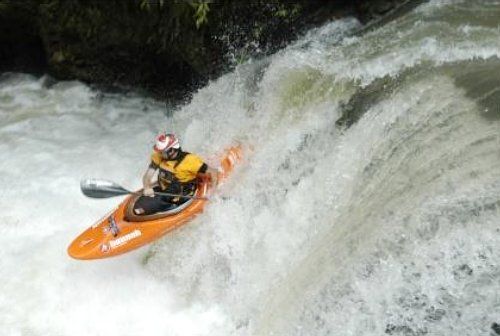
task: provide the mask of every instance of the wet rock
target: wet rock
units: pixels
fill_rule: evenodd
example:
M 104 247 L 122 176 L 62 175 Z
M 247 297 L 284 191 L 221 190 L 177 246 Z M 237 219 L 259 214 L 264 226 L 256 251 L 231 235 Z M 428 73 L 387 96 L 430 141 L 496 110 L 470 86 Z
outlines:
M 404 0 L 376 0 L 372 1 L 356 1 L 357 13 L 358 17 L 362 23 L 367 23 L 381 19 L 385 17 L 390 20 L 413 8 L 426 1 L 427 0 L 412 0 L 408 1 Z
M 41 73 L 46 69 L 47 63 L 43 47 L 43 43 L 39 34 L 36 18 L 37 14 L 36 12 L 28 1 L 2 1 L 0 4 L 0 73 L 6 71 Z
M 328 3 L 302 0 L 294 2 L 283 1 L 213 2 L 209 4 L 210 10 L 204 20 L 193 20 L 196 4 L 150 0 L 111 1 L 71 1 L 53 0 L 40 2 L 35 0 L 18 1 L 5 0 L 0 7 L 0 71 L 32 71 L 47 72 L 58 79 L 78 80 L 101 85 L 127 86 L 145 89 L 160 97 L 183 94 L 205 84 L 208 80 L 219 76 L 236 64 L 249 58 L 271 53 L 285 46 L 306 30 L 333 19 L 348 16 L 357 16 L 364 22 L 401 6 L 401 2 L 393 0 L 355 1 L 342 0 Z
M 499 324 L 495 322 L 493 323 L 492 323 L 491 327 L 492 331 L 496 334 L 494 335 L 500 335 L 500 324 Z

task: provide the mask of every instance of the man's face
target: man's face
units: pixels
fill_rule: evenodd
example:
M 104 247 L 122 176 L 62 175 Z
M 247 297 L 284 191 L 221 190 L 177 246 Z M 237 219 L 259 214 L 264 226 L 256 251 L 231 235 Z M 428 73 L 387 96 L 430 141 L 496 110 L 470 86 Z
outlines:
M 162 152 L 162 156 L 166 159 L 171 160 L 176 158 L 178 153 L 178 149 L 172 148 L 171 148 Z

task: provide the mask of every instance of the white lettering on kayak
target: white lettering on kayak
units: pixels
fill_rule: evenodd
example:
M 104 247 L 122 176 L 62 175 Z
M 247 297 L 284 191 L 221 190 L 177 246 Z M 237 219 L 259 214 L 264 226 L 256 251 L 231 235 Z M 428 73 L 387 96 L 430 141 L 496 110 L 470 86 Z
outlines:
M 80 242 L 80 246 L 82 247 L 92 242 L 93 241 L 95 240 L 91 238 L 92 239 L 87 239 L 83 240 Z
M 114 240 L 109 241 L 109 246 L 110 244 L 111 249 L 115 248 L 129 241 L 142 235 L 141 231 L 136 229 L 136 230 L 121 237 Z

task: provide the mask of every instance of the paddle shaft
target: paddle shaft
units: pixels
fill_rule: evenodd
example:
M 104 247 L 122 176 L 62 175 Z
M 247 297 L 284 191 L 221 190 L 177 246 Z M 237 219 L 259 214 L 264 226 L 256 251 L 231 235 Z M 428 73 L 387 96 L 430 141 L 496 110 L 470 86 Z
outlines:
M 130 194 L 141 194 L 141 191 L 134 192 L 130 191 L 115 183 L 104 180 L 88 179 L 86 180 L 82 180 L 81 185 L 81 189 L 84 194 L 88 197 L 95 198 L 106 198 Z M 154 192 L 155 195 L 164 196 L 174 197 L 195 199 L 204 200 L 208 200 L 208 197 L 204 197 L 191 195 L 185 195 L 163 192 Z
M 208 200 L 208 198 L 207 197 L 203 197 L 187 195 L 182 195 L 170 193 L 160 192 L 154 192 L 155 195 L 163 196 L 167 196 L 183 198 L 190 198 L 195 199 Z

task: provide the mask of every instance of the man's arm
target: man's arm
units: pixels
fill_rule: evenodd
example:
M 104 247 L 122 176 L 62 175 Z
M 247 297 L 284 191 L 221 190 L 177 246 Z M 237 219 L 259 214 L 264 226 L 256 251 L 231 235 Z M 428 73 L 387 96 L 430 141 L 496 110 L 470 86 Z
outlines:
M 208 178 L 211 182 L 211 188 L 212 192 L 214 191 L 217 186 L 218 182 L 218 171 L 215 169 L 209 166 L 205 163 L 203 163 L 202 167 L 198 170 L 198 175 L 203 178 Z
M 143 176 L 142 183 L 143 181 L 143 195 L 152 197 L 154 196 L 153 185 L 153 178 L 157 168 L 155 165 L 152 164 L 151 163 Z
M 208 175 L 211 181 L 212 192 L 214 192 L 217 186 L 218 182 L 218 171 L 215 169 L 208 166 L 207 167 L 206 174 Z

